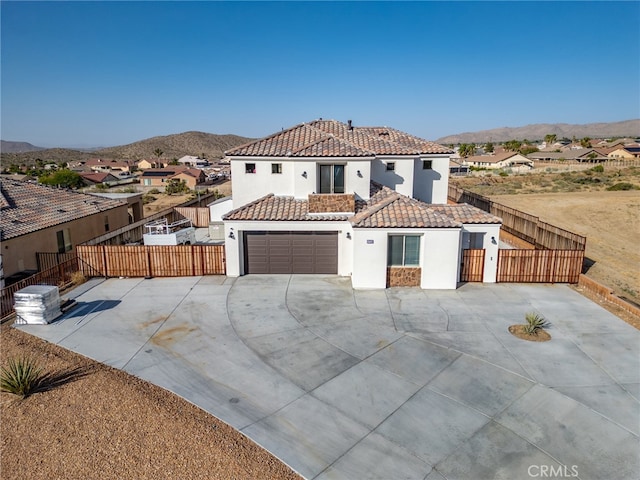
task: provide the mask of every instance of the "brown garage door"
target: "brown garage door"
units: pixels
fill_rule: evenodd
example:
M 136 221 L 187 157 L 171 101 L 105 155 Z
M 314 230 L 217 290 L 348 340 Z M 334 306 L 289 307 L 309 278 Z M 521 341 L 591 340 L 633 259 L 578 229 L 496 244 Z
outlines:
M 277 274 L 296 273 L 337 274 L 338 240 L 337 232 L 245 232 L 244 236 L 245 252 L 245 273 L 256 274 Z

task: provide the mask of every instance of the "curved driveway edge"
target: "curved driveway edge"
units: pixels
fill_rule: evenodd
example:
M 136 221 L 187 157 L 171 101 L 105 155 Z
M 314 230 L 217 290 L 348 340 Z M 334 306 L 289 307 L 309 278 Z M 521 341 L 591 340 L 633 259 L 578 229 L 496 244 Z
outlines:
M 110 279 L 73 292 L 79 305 L 52 325 L 24 325 L 17 328 L 166 388 L 232 425 L 309 479 L 415 478 L 420 479 L 528 479 L 550 475 L 588 479 L 637 478 L 640 467 L 640 332 L 564 285 L 499 284 L 467 284 L 452 292 L 409 288 L 365 291 L 353 291 L 349 279 L 326 275 L 267 275 L 238 277 L 190 277 L 147 279 Z M 551 322 L 551 342 L 540 343 L 521 341 L 506 331 L 509 325 L 521 322 L 530 310 L 539 313 Z

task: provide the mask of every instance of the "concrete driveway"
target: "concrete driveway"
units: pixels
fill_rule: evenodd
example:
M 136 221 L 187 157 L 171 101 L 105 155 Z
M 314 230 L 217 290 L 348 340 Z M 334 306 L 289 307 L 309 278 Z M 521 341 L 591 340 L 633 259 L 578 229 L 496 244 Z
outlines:
M 454 291 L 426 291 L 412 288 L 354 292 L 348 279 L 332 276 L 274 275 L 268 276 L 93 280 L 72 292 L 79 305 L 51 325 L 18 327 L 25 331 L 171 390 L 243 432 L 308 479 L 525 479 L 534 478 L 637 479 L 640 472 L 640 332 L 564 285 L 467 284 Z M 533 343 L 514 338 L 506 329 L 534 310 L 552 322 L 550 343 Z

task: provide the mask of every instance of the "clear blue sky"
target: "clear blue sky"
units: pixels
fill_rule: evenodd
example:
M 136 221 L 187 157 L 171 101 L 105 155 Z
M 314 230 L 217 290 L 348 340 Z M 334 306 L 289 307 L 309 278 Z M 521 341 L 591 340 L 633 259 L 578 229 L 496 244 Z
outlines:
M 1 2 L 1 136 L 3 140 L 26 141 L 41 146 L 105 146 L 125 144 L 150 137 L 193 130 L 258 137 L 319 117 L 353 121 L 357 125 L 387 125 L 429 139 L 462 132 L 539 123 L 583 123 L 620 121 L 640 117 L 640 2 L 300 2 Z

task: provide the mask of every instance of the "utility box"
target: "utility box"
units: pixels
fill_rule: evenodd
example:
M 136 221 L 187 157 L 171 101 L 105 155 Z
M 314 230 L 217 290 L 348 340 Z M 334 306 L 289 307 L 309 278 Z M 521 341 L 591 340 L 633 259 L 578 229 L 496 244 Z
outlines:
M 23 288 L 14 294 L 14 307 L 16 314 L 16 324 L 48 324 L 52 322 L 61 315 L 59 290 L 57 286 L 43 285 L 34 285 Z
M 209 227 L 209 236 L 211 240 L 216 241 L 224 241 L 224 222 L 210 222 Z

